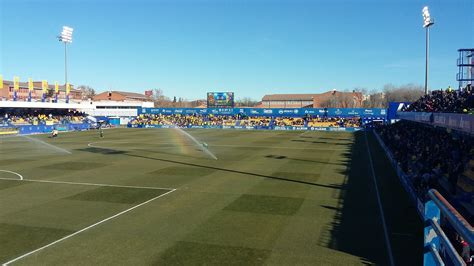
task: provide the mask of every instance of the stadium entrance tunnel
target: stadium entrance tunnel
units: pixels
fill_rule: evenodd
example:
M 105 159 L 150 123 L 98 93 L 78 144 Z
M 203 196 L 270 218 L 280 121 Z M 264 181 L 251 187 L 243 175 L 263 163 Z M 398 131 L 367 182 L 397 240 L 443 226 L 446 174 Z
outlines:
M 320 238 L 320 245 L 357 256 L 363 259 L 363 263 L 382 265 L 390 265 L 388 250 L 386 246 L 382 222 L 378 205 L 376 192 L 372 174 L 367 145 L 371 151 L 374 169 L 378 184 L 378 188 L 384 213 L 392 253 L 396 265 L 421 265 L 423 253 L 422 222 L 418 217 L 416 210 L 409 200 L 388 160 L 376 141 L 370 132 L 359 131 L 354 133 L 354 141 L 349 152 L 344 154 L 348 163 L 346 170 L 340 173 L 345 174 L 344 189 L 340 191 L 337 207 L 321 205 L 322 208 L 334 210 L 335 214 L 332 224 L 328 224 Z M 367 134 L 367 142 L 364 135 Z

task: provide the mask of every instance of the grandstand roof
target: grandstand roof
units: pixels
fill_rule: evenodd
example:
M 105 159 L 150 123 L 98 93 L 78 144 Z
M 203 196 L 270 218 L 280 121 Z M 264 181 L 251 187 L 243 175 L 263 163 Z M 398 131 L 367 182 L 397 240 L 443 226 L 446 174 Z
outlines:
M 132 92 L 116 91 L 112 91 L 110 92 L 120 94 L 126 97 L 133 98 L 137 98 L 146 100 L 150 98 L 148 97 L 143 94 Z
M 272 94 L 266 95 L 262 98 L 262 102 L 256 107 L 267 108 L 271 107 L 276 108 L 299 107 L 322 107 L 324 102 L 328 101 L 336 95 L 336 98 L 340 98 L 338 104 L 337 108 L 352 107 L 361 107 L 362 100 L 363 96 L 362 93 L 353 91 L 354 92 L 345 92 L 334 90 L 322 93 L 316 94 Z M 312 104 L 305 103 L 307 102 L 312 102 Z
M 360 92 L 343 92 L 334 90 L 332 91 L 328 91 L 323 93 L 315 94 L 273 94 L 265 95 L 262 99 L 262 101 L 287 101 L 291 100 L 310 101 L 314 99 L 323 98 L 325 98 L 331 95 L 338 94 L 336 95 L 346 94 L 350 94 L 361 98 L 362 96 Z
M 93 97 L 94 101 L 138 101 L 145 102 L 153 100 L 149 97 L 143 94 L 134 92 L 114 91 L 104 91 L 104 92 L 97 94 Z
M 262 101 L 279 101 L 296 100 L 300 100 L 309 101 L 313 100 L 313 98 L 318 96 L 320 94 L 268 94 L 270 95 L 265 95 L 262 99 Z

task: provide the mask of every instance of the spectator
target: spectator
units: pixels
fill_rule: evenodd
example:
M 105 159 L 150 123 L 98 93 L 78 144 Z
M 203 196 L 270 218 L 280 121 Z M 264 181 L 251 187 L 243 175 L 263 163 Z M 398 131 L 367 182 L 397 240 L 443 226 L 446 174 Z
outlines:
M 470 83 L 466 87 L 459 90 L 453 90 L 450 86 L 446 91 L 440 90 L 436 90 L 431 92 L 431 94 L 425 95 L 418 100 L 412 103 L 407 107 L 404 108 L 403 111 L 412 112 L 433 112 L 456 113 L 472 113 L 474 110 L 474 90 Z
M 387 147 L 392 151 L 394 158 L 399 164 L 402 169 L 412 180 L 415 189 L 421 198 L 424 198 L 428 189 L 433 188 L 441 189 L 440 182 L 443 178 L 450 186 L 448 190 L 452 195 L 456 195 L 458 179 L 465 170 L 473 156 L 470 151 L 474 144 L 474 138 L 464 135 L 457 135 L 453 132 L 449 133 L 445 128 L 436 128 L 413 122 L 407 121 L 400 121 L 400 122 L 380 128 L 378 130 Z
M 327 117 L 322 118 L 300 117 L 275 117 L 255 116 L 233 115 L 210 115 L 191 114 L 187 115 L 175 114 L 171 115 L 159 114 L 141 114 L 129 123 L 131 127 L 134 125 L 139 127 L 161 125 L 174 125 L 179 127 L 198 126 L 236 126 L 259 127 L 263 127 L 264 128 L 272 126 L 287 127 L 285 126 L 300 127 L 310 126 L 323 127 L 361 127 L 361 121 L 359 117 L 349 118 L 345 118 L 335 117 L 331 118 Z

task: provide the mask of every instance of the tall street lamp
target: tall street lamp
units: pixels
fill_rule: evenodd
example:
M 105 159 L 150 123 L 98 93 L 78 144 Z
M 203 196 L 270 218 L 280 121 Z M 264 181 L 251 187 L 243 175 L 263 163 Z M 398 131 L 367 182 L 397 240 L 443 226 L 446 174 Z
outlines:
M 426 47 L 425 74 L 425 95 L 428 94 L 428 79 L 429 67 L 428 69 L 429 61 L 429 28 L 434 24 L 434 20 L 431 19 L 428 7 L 426 6 L 422 9 L 423 21 L 423 26 L 426 30 Z
M 58 37 L 59 41 L 64 43 L 65 63 L 65 84 L 66 88 L 68 86 L 67 71 L 67 44 L 71 44 L 72 42 L 72 40 L 73 28 L 67 26 L 63 26 L 61 34 Z

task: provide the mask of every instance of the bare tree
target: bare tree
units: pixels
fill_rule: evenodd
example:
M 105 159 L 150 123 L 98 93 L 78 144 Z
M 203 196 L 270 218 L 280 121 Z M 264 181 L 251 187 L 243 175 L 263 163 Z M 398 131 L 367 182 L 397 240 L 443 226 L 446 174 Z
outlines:
M 82 98 L 83 100 L 90 99 L 91 99 L 96 95 L 95 90 L 95 89 L 87 85 L 79 85 L 77 89 L 81 91 Z
M 397 87 L 391 84 L 385 84 L 382 91 L 376 90 L 372 90 L 364 96 L 364 100 L 362 104 L 363 108 L 384 108 L 388 107 L 388 102 L 412 102 L 417 100 L 424 94 L 424 90 L 422 86 L 411 84 L 402 85 Z
M 326 99 L 325 98 L 322 102 L 321 100 L 320 106 L 324 108 L 339 108 L 340 106 L 340 98 L 335 94 L 333 95 L 332 95 Z
M 338 106 L 342 108 L 353 108 L 357 106 L 356 100 L 354 96 L 354 92 L 352 92 L 352 93 L 346 90 L 345 92 L 341 93 L 336 93 L 336 96 L 338 100 Z
M 424 89 L 423 87 L 419 85 L 409 84 L 403 85 L 399 87 L 394 86 L 391 84 L 386 84 L 384 87 L 383 91 L 385 94 L 387 103 L 390 102 L 413 102 L 419 99 L 424 93 Z
M 172 106 L 172 102 L 171 101 L 168 97 L 164 96 L 163 91 L 160 89 L 154 89 L 153 92 L 152 98 L 156 107 L 170 107 Z
M 386 103 L 385 94 L 377 90 L 372 90 L 367 94 L 369 95 L 366 95 L 362 105 L 363 105 L 364 108 L 381 108 L 386 107 Z
M 354 93 L 352 93 L 346 90 L 347 91 L 341 92 L 334 92 L 327 98 L 323 100 L 320 104 L 321 107 L 328 108 L 349 108 L 358 107 L 359 105 L 358 100 L 354 97 Z
M 253 107 L 258 105 L 259 103 L 259 102 L 249 97 L 242 97 L 244 98 L 239 98 L 235 103 L 236 106 L 243 107 Z

